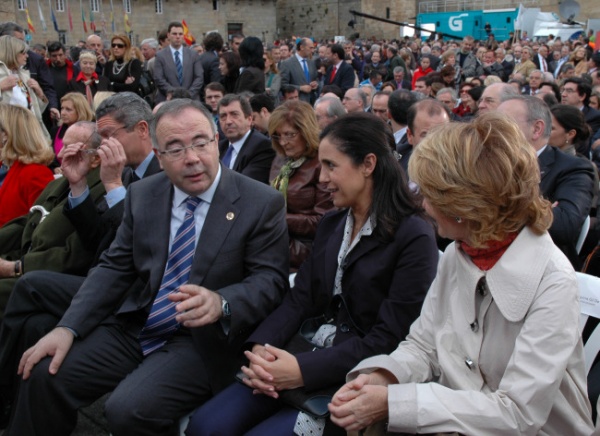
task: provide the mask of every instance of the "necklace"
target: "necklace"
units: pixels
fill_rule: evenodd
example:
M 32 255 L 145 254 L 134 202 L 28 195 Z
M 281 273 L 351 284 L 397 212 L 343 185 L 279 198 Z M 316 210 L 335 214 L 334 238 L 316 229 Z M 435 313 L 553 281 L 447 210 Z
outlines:
M 124 62 L 119 63 L 117 60 L 115 60 L 112 68 L 113 75 L 118 76 L 127 64 Z

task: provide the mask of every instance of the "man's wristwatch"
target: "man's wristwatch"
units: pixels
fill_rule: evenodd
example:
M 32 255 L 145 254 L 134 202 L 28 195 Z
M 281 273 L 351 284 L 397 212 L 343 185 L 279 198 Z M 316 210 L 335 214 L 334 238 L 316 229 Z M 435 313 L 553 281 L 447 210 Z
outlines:
M 226 299 L 221 296 L 221 303 L 223 318 L 227 318 L 226 319 L 231 317 L 231 312 L 229 304 Z

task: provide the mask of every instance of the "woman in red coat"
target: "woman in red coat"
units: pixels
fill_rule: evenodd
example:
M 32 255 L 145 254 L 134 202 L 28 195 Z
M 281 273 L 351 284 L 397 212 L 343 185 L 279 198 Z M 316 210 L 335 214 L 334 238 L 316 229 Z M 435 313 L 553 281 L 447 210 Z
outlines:
M 35 116 L 31 111 L 19 106 L 0 104 L 0 127 L 1 135 L 0 150 L 0 159 L 8 168 L 8 172 L 0 188 L 0 226 L 17 217 L 27 214 L 40 193 L 53 178 L 52 172 L 47 166 L 52 162 L 54 154 Z

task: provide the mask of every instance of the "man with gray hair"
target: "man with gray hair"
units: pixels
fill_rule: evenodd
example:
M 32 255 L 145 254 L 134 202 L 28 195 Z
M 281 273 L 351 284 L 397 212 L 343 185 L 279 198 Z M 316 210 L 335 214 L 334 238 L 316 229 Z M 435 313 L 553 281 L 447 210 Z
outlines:
M 77 409 L 112 391 L 105 405 L 105 413 L 111 434 L 178 434 L 179 420 L 229 384 L 242 363 L 242 350 L 249 333 L 279 304 L 288 286 L 289 254 L 284 198 L 275 190 L 226 168 L 219 163 L 218 136 L 211 114 L 198 102 L 186 98 L 165 102 L 154 115 L 149 133 L 164 172 L 129 187 L 125 205 L 124 217 L 114 242 L 91 271 L 56 328 L 46 335 L 24 354 L 20 369 L 26 382 L 21 384 L 6 436 L 32 434 L 70 435 L 76 425 Z
M 569 259 L 575 269 L 579 270 L 581 266 L 575 246 L 583 224 L 590 212 L 592 201 L 595 169 L 589 160 L 574 156 L 567 155 L 556 148 L 548 145 L 552 127 L 552 118 L 550 110 L 546 104 L 541 100 L 532 96 L 516 96 L 505 99 L 496 109 L 513 119 L 524 134 L 525 138 L 534 149 L 537 155 L 541 173 L 540 190 L 542 195 L 552 203 L 554 219 L 549 232 L 554 242 Z
M 142 41 L 140 46 L 142 54 L 144 58 L 143 68 L 147 71 L 153 76 L 155 57 L 159 45 L 157 40 L 153 38 L 147 38 Z
M 347 113 L 342 103 L 338 97 L 334 96 L 322 96 L 315 102 L 314 107 L 318 125 L 321 130 L 333 122 Z
M 500 104 L 502 102 L 513 96 L 518 96 L 518 93 L 514 87 L 505 83 L 494 83 L 494 84 L 487 86 L 484 90 L 478 103 L 478 113 L 481 114 L 496 110 Z
M 362 89 L 356 88 L 350 88 L 345 94 L 342 100 L 342 103 L 348 113 L 357 112 L 364 112 L 367 107 L 368 102 L 367 99 L 367 95 Z

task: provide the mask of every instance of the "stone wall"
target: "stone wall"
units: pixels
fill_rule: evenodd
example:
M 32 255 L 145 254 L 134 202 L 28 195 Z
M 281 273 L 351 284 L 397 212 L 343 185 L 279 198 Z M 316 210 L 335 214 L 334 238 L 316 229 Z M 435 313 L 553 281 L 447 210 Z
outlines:
M 171 21 L 185 20 L 195 38 L 200 42 L 204 33 L 214 30 L 218 31 L 226 37 L 229 23 L 242 24 L 243 34 L 257 36 L 269 43 L 275 39 L 276 21 L 276 0 L 163 0 L 163 14 L 155 13 L 155 0 L 131 0 L 131 12 L 128 16 L 133 36 L 133 42 L 138 43 L 145 38 L 153 37 Z M 69 32 L 68 16 L 66 10 L 62 12 L 55 11 L 59 29 L 67 31 L 67 44 L 71 45 L 86 37 L 82 24 L 79 3 L 74 0 L 70 0 L 71 13 L 73 20 L 73 31 Z M 40 21 L 36 3 L 29 1 L 29 13 L 37 32 L 32 35 L 32 43 L 58 39 L 58 35 L 54 30 L 47 1 L 40 1 L 48 31 L 43 31 Z M 103 37 L 110 38 L 111 33 L 110 10 L 110 0 L 99 0 L 103 13 L 94 13 L 96 27 Z M 124 16 L 121 1 L 113 0 L 116 33 L 124 32 Z M 23 11 L 13 11 L 13 17 L 16 12 L 16 21 L 27 29 L 26 17 Z M 88 32 L 92 33 L 89 20 L 89 1 L 83 1 Z M 10 3 L 13 10 L 16 8 L 16 0 Z M 213 10 L 216 4 L 218 10 Z

